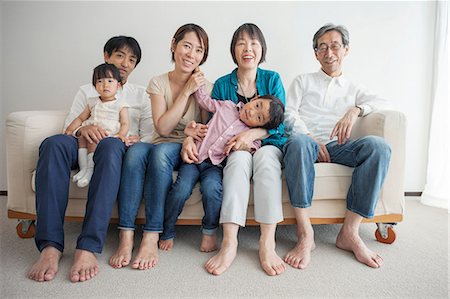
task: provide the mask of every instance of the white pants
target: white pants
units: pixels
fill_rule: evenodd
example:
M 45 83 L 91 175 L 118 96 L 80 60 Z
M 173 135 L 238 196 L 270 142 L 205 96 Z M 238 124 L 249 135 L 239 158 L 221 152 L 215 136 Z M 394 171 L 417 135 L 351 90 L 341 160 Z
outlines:
M 223 177 L 223 199 L 220 217 L 220 223 L 235 223 L 241 226 L 245 226 L 246 217 L 250 191 L 250 182 L 253 174 L 253 191 L 255 219 L 258 223 L 273 224 L 283 221 L 282 202 L 282 192 L 281 171 L 282 152 L 277 147 L 270 145 L 266 145 L 257 150 L 254 155 L 244 151 L 237 151 L 232 153 L 228 158 Z

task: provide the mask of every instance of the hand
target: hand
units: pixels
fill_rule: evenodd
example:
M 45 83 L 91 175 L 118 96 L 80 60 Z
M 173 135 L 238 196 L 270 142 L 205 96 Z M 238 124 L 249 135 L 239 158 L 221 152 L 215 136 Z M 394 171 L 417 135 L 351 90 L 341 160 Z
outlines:
M 132 145 L 140 142 L 140 136 L 138 135 L 131 135 L 133 136 L 128 136 L 125 141 L 125 145 L 127 146 L 131 146 Z
M 94 125 L 88 125 L 80 128 L 78 132 L 80 133 L 80 136 L 84 137 L 87 141 L 89 143 L 94 143 L 98 144 L 101 140 L 109 135 L 107 131 L 101 127 Z
M 207 125 L 204 125 L 200 123 L 196 123 L 195 121 L 190 121 L 186 126 L 184 130 L 184 133 L 188 136 L 193 137 L 195 140 L 200 141 L 206 136 L 208 127 Z
M 126 143 L 127 139 L 127 137 L 121 134 L 118 134 L 113 137 L 119 138 L 122 142 Z
M 317 160 L 320 162 L 324 162 L 329 163 L 331 162 L 331 158 L 329 153 L 326 147 L 326 145 L 317 140 L 315 137 L 309 134 L 307 135 L 314 140 L 319 146 L 319 151 Z
M 228 146 L 232 145 L 230 149 L 231 150 L 235 151 L 240 150 L 251 152 L 252 147 L 253 145 L 253 141 L 256 140 L 253 135 L 250 129 L 235 136 L 229 140 L 226 144 L 225 150 L 226 150 Z
M 193 138 L 191 137 L 187 137 L 183 142 L 182 148 L 180 153 L 182 160 L 186 163 L 190 164 L 199 162 L 198 155 L 197 147 L 196 146 Z
M 73 134 L 73 130 L 68 130 L 66 129 L 64 133 L 64 134 L 68 135 L 72 135 Z
M 230 153 L 233 147 L 234 147 L 236 143 L 235 141 L 233 142 L 230 143 L 230 142 L 227 143 L 224 149 L 224 155 L 229 156 Z
M 199 87 L 205 84 L 205 80 L 203 72 L 200 71 L 199 68 L 196 68 L 196 69 L 189 79 L 185 84 L 184 89 L 186 93 L 186 94 L 190 95 L 194 93 Z
M 354 107 L 349 110 L 346 113 L 336 124 L 333 130 L 330 135 L 330 139 L 333 139 L 336 135 L 338 138 L 338 144 L 344 144 L 350 137 L 353 126 L 357 119 L 360 111 L 360 109 L 356 107 Z

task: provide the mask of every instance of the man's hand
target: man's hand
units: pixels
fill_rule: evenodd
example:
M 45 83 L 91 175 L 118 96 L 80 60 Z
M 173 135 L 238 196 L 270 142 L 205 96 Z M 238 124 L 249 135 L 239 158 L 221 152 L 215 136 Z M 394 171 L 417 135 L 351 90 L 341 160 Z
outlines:
M 333 139 L 336 135 L 338 138 L 338 144 L 344 144 L 350 137 L 353 126 L 357 119 L 360 112 L 360 110 L 358 107 L 354 107 L 349 110 L 346 113 L 336 124 L 333 130 L 330 135 L 330 139 Z
M 184 132 L 186 135 L 191 137 L 198 141 L 202 141 L 202 139 L 206 136 L 208 128 L 208 126 L 200 123 L 196 123 L 195 121 L 190 121 L 186 126 L 184 130 Z
M 122 142 L 126 143 L 127 139 L 127 137 L 123 135 L 119 134 L 118 134 L 113 137 L 119 138 Z
M 197 147 L 196 146 L 193 138 L 189 136 L 183 141 L 181 152 L 181 157 L 184 162 L 190 164 L 199 162 L 198 155 Z
M 324 162 L 329 163 L 331 162 L 331 158 L 329 153 L 326 147 L 326 145 L 317 140 L 315 137 L 310 134 L 307 135 L 314 140 L 319 146 L 319 151 L 317 160 L 320 162 Z
M 80 128 L 78 132 L 80 136 L 84 137 L 87 141 L 89 143 L 94 143 L 98 144 L 101 140 L 109 135 L 107 131 L 101 127 L 94 125 L 88 125 Z

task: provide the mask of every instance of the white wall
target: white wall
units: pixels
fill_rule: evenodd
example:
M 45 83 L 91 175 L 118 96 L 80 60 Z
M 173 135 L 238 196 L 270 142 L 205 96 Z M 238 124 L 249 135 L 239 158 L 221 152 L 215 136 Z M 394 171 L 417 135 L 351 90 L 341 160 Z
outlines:
M 69 109 L 78 86 L 90 81 L 92 68 L 102 62 L 102 51 L 104 43 L 112 36 L 121 34 L 134 36 L 140 43 L 143 51 L 143 59 L 129 80 L 146 86 L 150 77 L 171 69 L 169 46 L 171 38 L 176 29 L 184 23 L 193 22 L 204 27 L 210 38 L 210 55 L 203 68 L 211 82 L 235 67 L 228 50 L 232 34 L 239 25 L 245 22 L 255 22 L 265 34 L 268 45 L 267 61 L 261 67 L 276 70 L 281 74 L 286 91 L 295 76 L 301 73 L 317 71 L 320 67 L 312 52 L 312 37 L 316 30 L 325 23 L 332 22 L 346 25 L 350 32 L 351 51 L 344 64 L 344 71 L 347 76 L 385 97 L 391 99 L 400 110 L 404 111 L 408 119 L 408 128 L 406 162 L 406 191 L 422 191 L 425 179 L 430 105 L 430 89 L 435 3 L 429 2 L 160 2 L 3 2 L 1 24 L 3 30 L 2 43 L 3 73 L 1 97 L 3 105 L 1 113 L 2 123 L 10 112 L 22 110 Z M 0 190 L 6 190 L 5 171 L 4 124 L 1 128 L 1 157 Z

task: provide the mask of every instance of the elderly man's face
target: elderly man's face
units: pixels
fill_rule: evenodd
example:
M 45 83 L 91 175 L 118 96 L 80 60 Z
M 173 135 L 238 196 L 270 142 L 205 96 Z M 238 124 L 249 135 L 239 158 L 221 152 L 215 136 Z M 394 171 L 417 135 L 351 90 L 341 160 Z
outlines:
M 341 34 L 337 31 L 333 30 L 326 33 L 318 39 L 316 53 L 315 51 L 316 59 L 320 62 L 323 71 L 327 74 L 332 77 L 336 77 L 342 74 L 342 63 L 343 59 L 348 53 L 349 47 L 344 47 Z

